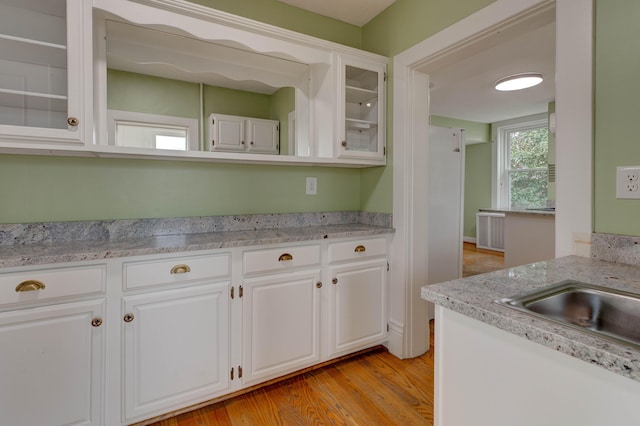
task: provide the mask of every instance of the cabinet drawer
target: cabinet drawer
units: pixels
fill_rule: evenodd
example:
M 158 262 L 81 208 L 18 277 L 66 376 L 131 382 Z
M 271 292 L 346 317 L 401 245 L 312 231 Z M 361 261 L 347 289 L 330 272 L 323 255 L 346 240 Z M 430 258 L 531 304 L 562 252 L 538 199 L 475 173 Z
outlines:
M 36 269 L 25 271 L 0 274 L 0 306 L 5 306 L 51 300 L 61 298 L 105 293 L 106 265 L 93 265 L 85 267 Z
M 334 243 L 329 244 L 328 251 L 328 262 L 331 263 L 354 260 L 358 260 L 376 257 L 381 257 L 386 256 L 387 250 L 387 242 L 385 238 L 374 238 L 376 239 L 356 240 Z
M 125 290 L 135 289 L 150 286 L 188 282 L 205 279 L 221 279 L 230 276 L 230 253 L 212 255 L 177 257 L 155 260 L 132 262 L 128 262 L 123 265 L 123 284 Z
M 243 257 L 243 262 L 244 274 L 251 274 L 282 271 L 302 267 L 316 265 L 320 265 L 320 249 L 319 245 L 307 245 L 309 246 L 286 247 L 262 250 L 248 251 L 244 252 Z

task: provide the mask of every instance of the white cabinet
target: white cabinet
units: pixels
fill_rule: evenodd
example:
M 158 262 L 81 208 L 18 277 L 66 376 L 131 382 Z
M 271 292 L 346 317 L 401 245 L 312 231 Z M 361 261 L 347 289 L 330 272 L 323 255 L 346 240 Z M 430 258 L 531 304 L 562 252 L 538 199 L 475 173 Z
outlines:
M 230 151 L 241 152 L 243 151 L 266 154 L 279 154 L 279 122 L 275 120 L 270 120 L 218 114 L 213 114 L 209 116 L 210 136 L 210 145 L 212 151 Z
M 135 423 L 218 398 L 362 349 L 386 342 L 387 237 L 351 238 L 144 256 L 108 260 L 103 264 L 88 262 L 41 267 L 11 268 L 0 272 L 0 423 L 38 425 L 110 425 Z M 38 401 L 38 410 L 31 409 L 33 401 Z
M 243 269 L 245 277 L 242 290 L 242 333 L 243 337 L 242 358 L 242 384 L 248 385 L 286 374 L 320 362 L 320 304 L 322 285 L 320 281 L 320 271 L 321 251 L 319 245 L 288 246 L 256 250 L 248 250 L 243 253 Z
M 337 55 L 338 86 L 337 91 L 338 97 L 337 114 L 337 149 L 338 157 L 349 158 L 358 158 L 381 159 L 385 157 L 385 96 L 386 64 L 346 55 Z
M 66 142 L 83 143 L 92 132 L 90 103 L 91 87 L 91 2 L 80 0 L 33 0 L 28 2 L 15 0 L 0 2 L 0 98 L 0 141 L 27 144 L 33 142 Z
M 143 276 L 146 269 L 150 288 L 161 284 L 190 285 L 179 288 L 123 296 L 121 319 L 122 332 L 124 417 L 127 422 L 144 419 L 213 398 L 227 392 L 230 385 L 230 337 L 229 254 L 218 255 L 177 258 L 145 262 L 134 262 L 125 264 L 125 287 L 130 288 L 141 288 L 138 278 Z M 227 276 L 227 280 L 213 283 L 202 281 L 207 275 L 219 277 Z M 216 270 L 208 270 L 207 262 L 220 267 Z
M 105 303 L 102 292 L 104 288 L 105 268 L 101 266 L 94 267 L 41 269 L 35 271 L 21 270 L 0 275 L 0 311 L 0 347 L 0 423 L 10 425 L 98 425 L 103 424 L 104 319 Z
M 338 264 L 329 268 L 331 283 L 329 287 L 328 342 L 328 352 L 330 358 L 346 354 L 382 343 L 387 338 L 387 316 L 386 312 L 387 276 L 386 239 L 375 239 L 360 241 L 349 241 L 329 245 L 329 262 Z
M 123 301 L 123 334 L 125 419 L 129 421 L 147 418 L 212 398 L 226 392 L 229 386 L 229 281 L 125 297 Z
M 313 270 L 244 280 L 243 299 L 243 350 L 242 375 L 243 385 L 248 385 L 286 374 L 320 362 L 319 338 L 320 328 L 320 269 Z
M 86 301 L 0 313 L 0 401 L 3 425 L 102 425 L 101 413 L 102 401 L 103 327 L 101 321 L 104 309 L 104 300 Z

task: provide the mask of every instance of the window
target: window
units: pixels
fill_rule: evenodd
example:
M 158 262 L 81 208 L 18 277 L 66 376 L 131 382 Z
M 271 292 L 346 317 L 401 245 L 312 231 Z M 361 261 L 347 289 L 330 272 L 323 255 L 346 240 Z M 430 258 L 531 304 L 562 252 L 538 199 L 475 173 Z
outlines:
M 547 205 L 548 169 L 548 127 L 547 120 L 536 120 L 527 122 L 498 127 L 498 147 L 499 151 L 498 160 L 498 205 L 502 207 L 517 208 L 543 207 Z
M 198 119 L 193 119 L 133 112 L 113 110 L 108 110 L 108 128 L 110 145 L 144 148 L 187 151 L 188 150 L 198 150 L 199 145 L 198 134 Z

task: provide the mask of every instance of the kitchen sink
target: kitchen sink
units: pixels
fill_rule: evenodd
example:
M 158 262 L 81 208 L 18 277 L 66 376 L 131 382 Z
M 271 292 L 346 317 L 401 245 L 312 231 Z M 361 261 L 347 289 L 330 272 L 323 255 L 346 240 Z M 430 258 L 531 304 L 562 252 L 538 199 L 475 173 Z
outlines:
M 495 303 L 542 318 L 606 338 L 635 348 L 640 350 L 640 294 L 629 293 L 595 285 L 571 280 L 566 280 L 537 290 L 512 297 L 498 300 Z

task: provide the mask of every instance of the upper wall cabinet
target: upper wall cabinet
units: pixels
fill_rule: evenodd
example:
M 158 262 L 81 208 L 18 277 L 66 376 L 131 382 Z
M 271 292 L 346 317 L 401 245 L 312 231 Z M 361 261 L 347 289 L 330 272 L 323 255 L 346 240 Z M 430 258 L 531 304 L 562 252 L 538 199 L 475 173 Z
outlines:
M 337 110 L 338 134 L 337 138 L 338 144 L 337 149 L 338 157 L 347 158 L 371 158 L 376 159 L 383 158 L 386 153 L 385 144 L 385 97 L 386 65 L 378 62 L 370 61 L 345 55 L 338 55 L 337 61 L 339 102 Z
M 158 158 L 232 162 L 361 167 L 384 165 L 384 74 L 387 58 L 223 12 L 185 0 L 1 0 L 0 13 L 0 152 L 46 153 L 129 158 Z M 276 122 L 274 138 L 265 149 L 217 150 L 208 116 L 240 116 L 255 123 Z M 371 95 L 359 112 L 355 111 L 363 92 Z M 361 76 L 352 71 L 357 69 L 365 71 Z
M 91 89 L 91 3 L 81 0 L 3 0 L 0 4 L 0 142 L 22 146 L 49 142 L 81 144 L 91 135 L 92 130 L 90 101 Z

